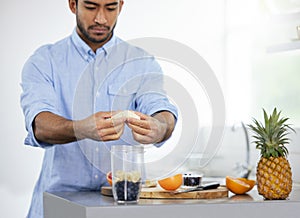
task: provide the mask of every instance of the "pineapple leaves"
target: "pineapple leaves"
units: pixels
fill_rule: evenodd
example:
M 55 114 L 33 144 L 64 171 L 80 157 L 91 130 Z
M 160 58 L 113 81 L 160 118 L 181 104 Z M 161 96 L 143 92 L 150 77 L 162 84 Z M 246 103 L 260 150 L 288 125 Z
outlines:
M 265 128 L 268 129 L 269 129 L 269 124 L 268 119 L 269 121 L 268 116 L 265 110 L 263 109 L 264 116 L 265 124 Z
M 267 158 L 272 157 L 279 157 L 288 155 L 288 151 L 285 145 L 289 144 L 290 140 L 287 136 L 289 134 L 289 130 L 296 132 L 290 125 L 285 123 L 290 119 L 288 118 L 281 118 L 281 111 L 277 112 L 275 107 L 273 111 L 269 116 L 263 108 L 264 125 L 253 117 L 253 125 L 247 125 L 254 133 L 253 137 L 256 141 L 252 141 L 256 144 L 256 148 L 260 150 L 262 156 Z

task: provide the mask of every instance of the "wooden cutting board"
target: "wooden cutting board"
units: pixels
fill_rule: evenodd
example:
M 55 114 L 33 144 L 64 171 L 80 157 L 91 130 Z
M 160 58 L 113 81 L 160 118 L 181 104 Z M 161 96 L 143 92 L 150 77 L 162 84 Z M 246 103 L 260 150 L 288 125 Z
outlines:
M 223 198 L 228 197 L 228 190 L 225 186 L 221 186 L 216 189 L 207 190 L 184 193 L 174 194 L 169 191 L 164 190 L 160 187 L 158 186 L 154 188 L 142 188 L 141 195 L 140 193 L 140 198 L 145 199 L 210 199 Z M 112 188 L 110 187 L 102 187 L 101 190 L 101 194 L 107 196 L 112 196 Z M 182 189 L 177 189 L 180 190 Z

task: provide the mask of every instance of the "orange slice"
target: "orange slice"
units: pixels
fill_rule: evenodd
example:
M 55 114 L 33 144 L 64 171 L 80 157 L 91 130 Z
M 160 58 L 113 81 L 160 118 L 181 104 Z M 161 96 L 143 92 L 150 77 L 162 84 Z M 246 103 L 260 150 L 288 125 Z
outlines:
M 111 187 L 112 185 L 112 172 L 108 172 L 106 175 L 106 178 L 107 180 Z
M 226 186 L 229 190 L 235 194 L 244 194 L 253 188 L 253 185 L 252 187 L 240 178 L 235 178 L 228 176 L 226 178 Z
M 169 191 L 173 191 L 179 188 L 182 184 L 182 174 L 176 174 L 176 175 L 169 177 L 166 178 L 161 180 L 158 180 L 159 185 L 164 189 Z

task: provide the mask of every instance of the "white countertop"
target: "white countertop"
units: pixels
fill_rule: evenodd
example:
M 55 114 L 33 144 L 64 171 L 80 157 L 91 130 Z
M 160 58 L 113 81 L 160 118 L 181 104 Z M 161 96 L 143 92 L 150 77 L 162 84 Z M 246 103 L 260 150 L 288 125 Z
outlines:
M 132 218 L 137 217 L 150 218 L 170 217 L 175 218 L 191 216 L 199 218 L 204 217 L 215 218 L 219 217 L 260 218 L 258 217 L 266 218 L 270 217 L 274 218 L 278 217 L 291 218 L 297 218 L 295 214 L 299 214 L 300 202 L 300 185 L 294 184 L 292 193 L 287 200 L 265 200 L 257 193 L 256 186 L 246 195 L 233 195 L 231 192 L 227 198 L 215 199 L 194 199 L 188 200 L 176 199 L 172 200 L 150 199 L 140 199 L 138 204 L 119 205 L 115 203 L 112 197 L 103 196 L 98 192 L 70 192 L 44 193 L 44 204 L 45 218 L 55 218 L 60 217 L 69 218 L 79 218 L 120 217 L 128 217 Z

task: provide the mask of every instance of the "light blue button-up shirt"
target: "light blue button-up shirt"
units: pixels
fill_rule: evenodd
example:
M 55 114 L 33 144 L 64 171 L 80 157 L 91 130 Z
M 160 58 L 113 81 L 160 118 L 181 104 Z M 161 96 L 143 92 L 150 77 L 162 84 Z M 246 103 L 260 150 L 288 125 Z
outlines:
M 43 46 L 34 53 L 25 64 L 22 73 L 22 84 L 23 92 L 21 96 L 21 104 L 25 117 L 26 128 L 28 133 L 24 143 L 28 145 L 45 148 L 45 151 L 41 174 L 35 187 L 28 217 L 38 218 L 43 216 L 42 196 L 44 191 L 76 191 L 99 190 L 102 185 L 106 184 L 105 173 L 110 170 L 110 146 L 117 144 L 135 144 L 130 131 L 127 126 L 121 139 L 113 142 L 97 142 L 88 139 L 61 145 L 53 145 L 37 141 L 33 133 L 32 124 L 35 117 L 40 112 L 47 111 L 74 120 L 84 118 L 98 111 L 125 110 L 135 110 L 149 115 L 162 110 L 171 111 L 177 118 L 177 110 L 168 100 L 162 88 L 163 84 L 162 72 L 160 67 L 153 57 L 142 50 L 128 44 L 115 36 L 95 53 L 90 48 L 78 35 L 74 29 L 72 35 L 54 44 Z

